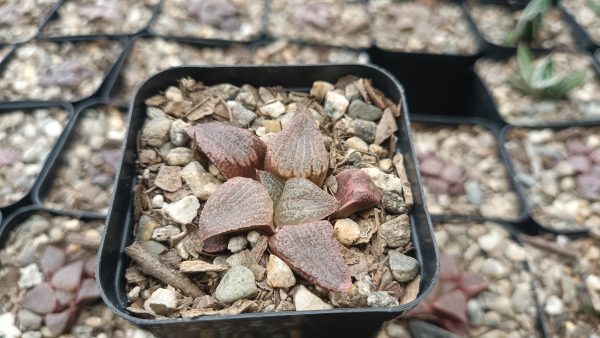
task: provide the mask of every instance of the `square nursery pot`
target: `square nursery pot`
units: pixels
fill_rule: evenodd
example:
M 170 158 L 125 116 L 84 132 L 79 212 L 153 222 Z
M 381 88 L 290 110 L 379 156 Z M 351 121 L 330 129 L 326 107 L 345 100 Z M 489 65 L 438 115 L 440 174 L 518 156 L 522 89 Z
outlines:
M 99 218 L 105 217 L 110 201 L 116 173 L 116 163 L 111 162 L 120 157 L 120 151 L 123 140 L 117 139 L 120 131 L 115 128 L 108 130 L 116 124 L 111 124 L 109 120 L 109 109 L 117 110 L 122 118 L 123 128 L 126 121 L 126 108 L 114 106 L 108 99 L 92 99 L 78 106 L 73 118 L 73 122 L 67 128 L 64 142 L 58 145 L 56 158 L 40 176 L 40 182 L 33 192 L 32 197 L 35 204 L 43 205 L 48 209 L 66 211 L 74 215 Z M 71 156 L 78 156 L 74 154 L 78 145 L 89 147 L 90 151 L 84 161 L 77 161 L 80 172 L 73 176 L 64 175 L 59 172 L 69 166 Z M 105 128 L 105 132 L 102 136 L 103 142 L 100 149 L 94 149 L 92 137 L 99 135 L 83 129 L 86 122 L 100 117 L 104 118 L 105 126 L 95 126 L 95 132 L 102 132 L 101 128 Z M 63 191 L 72 191 L 68 194 L 78 193 L 77 190 L 88 190 L 93 195 L 88 198 L 72 200 L 72 204 L 68 206 L 68 202 L 64 201 L 64 196 L 51 197 L 52 192 L 59 189 Z M 88 181 L 91 187 L 100 190 L 78 188 L 78 182 Z M 104 116 L 95 113 L 101 113 L 93 109 L 104 110 Z M 98 200 L 99 195 L 104 197 L 105 204 Z M 90 207 L 76 208 L 76 204 Z M 112 132 L 113 137 L 107 136 Z M 124 137 L 124 130 L 120 135 Z M 91 201 L 92 196 L 96 200 Z M 99 180 L 94 183 L 95 178 Z
M 529 1 L 476 0 L 462 2 L 463 7 L 467 15 L 467 18 L 472 28 L 477 34 L 482 55 L 496 57 L 507 57 L 516 54 L 516 46 L 505 45 L 497 42 L 490 41 L 486 36 L 484 30 L 479 26 L 471 7 L 473 5 L 478 6 L 489 7 L 493 6 L 497 7 L 496 12 L 500 10 L 505 11 L 511 14 L 524 9 Z M 577 38 L 568 22 L 564 18 L 563 13 L 553 4 L 549 10 L 554 12 L 550 13 L 553 17 L 548 18 L 548 11 L 546 14 L 545 21 L 553 21 L 553 23 L 561 22 L 564 26 L 559 32 L 559 34 L 566 34 L 565 42 L 556 42 L 551 44 L 539 45 L 544 42 L 541 38 L 534 42 L 532 48 L 539 51 L 555 49 L 563 49 L 572 50 L 576 48 L 577 42 Z M 516 26 L 516 23 L 510 27 L 511 31 Z
M 525 226 L 528 219 L 527 214 L 524 195 L 520 185 L 515 182 L 512 169 L 507 162 L 508 161 L 501 142 L 501 130 L 498 125 L 484 118 L 472 117 L 461 117 L 419 114 L 414 114 L 410 116 L 411 122 L 418 122 L 427 126 L 450 127 L 458 127 L 461 125 L 474 126 L 478 126 L 482 128 L 493 136 L 495 143 L 496 157 L 500 165 L 504 168 L 509 190 L 506 191 L 507 193 L 512 191 L 515 195 L 517 199 L 517 204 L 513 207 L 521 209 L 511 217 L 501 217 L 500 215 L 488 216 L 473 214 L 463 214 L 447 213 L 437 214 L 431 213 L 432 220 L 436 221 L 461 220 L 475 222 L 495 221 L 496 222 L 509 222 L 518 227 Z M 530 229 L 523 228 L 524 231 L 531 232 Z M 501 196 L 496 195 L 496 199 L 501 198 Z
M 528 217 L 522 221 L 520 225 L 527 233 L 534 234 L 544 234 L 563 235 L 575 238 L 586 236 L 590 236 L 590 232 L 594 232 L 593 227 L 597 227 L 597 223 L 587 227 L 573 219 L 564 220 L 564 222 L 577 223 L 575 226 L 565 227 L 566 228 L 555 227 L 545 224 L 536 217 L 534 211 L 536 207 L 526 191 L 525 183 L 519 180 L 519 173 L 516 168 L 516 160 L 510 156 L 507 146 L 510 132 L 519 129 L 523 129 L 529 131 L 550 131 L 557 132 L 572 127 L 580 127 L 584 130 L 587 128 L 598 128 L 599 122 L 580 122 L 578 123 L 566 123 L 552 126 L 522 127 L 505 126 L 501 132 L 500 139 L 500 143 L 508 166 L 515 183 L 524 201 Z M 579 172 L 575 170 L 567 176 L 575 176 Z M 537 180 L 534 184 L 541 185 L 541 181 Z M 548 218 L 556 220 L 558 217 L 554 216 Z M 558 193 L 560 193 L 560 185 L 558 182 L 559 189 Z M 579 195 L 580 200 L 585 198 Z M 573 152 L 570 156 L 577 155 Z M 530 176 L 534 174 L 525 173 Z M 594 150 L 591 147 L 590 151 Z
M 130 105 L 128 129 L 116 185 L 99 258 L 98 273 L 104 300 L 109 307 L 120 316 L 160 337 L 178 337 L 196 335 L 219 337 L 241 336 L 248 337 L 260 336 L 285 337 L 292 335 L 311 337 L 351 336 L 366 337 L 374 334 L 384 321 L 398 316 L 417 305 L 433 287 L 437 279 L 438 258 L 431 223 L 425 205 L 412 143 L 403 89 L 388 72 L 376 67 L 364 65 L 307 65 L 303 66 L 235 66 L 179 67 L 156 74 L 142 85 Z M 209 316 L 192 319 L 149 320 L 133 316 L 126 308 L 125 269 L 131 260 L 124 254 L 124 247 L 132 243 L 134 191 L 136 180 L 137 139 L 145 117 L 145 100 L 170 85 L 175 85 L 181 77 L 191 77 L 207 84 L 230 83 L 236 85 L 249 84 L 255 86 L 282 86 L 286 89 L 308 91 L 315 80 L 334 81 L 347 74 L 372 79 L 375 86 L 394 102 L 402 102 L 403 111 L 397 121 L 399 126 L 397 151 L 405 156 L 405 167 L 414 198 L 413 210 L 409 214 L 416 257 L 420 264 L 420 288 L 417 298 L 409 303 L 394 308 L 353 308 L 312 311 L 261 313 L 251 313 L 227 316 Z
M 113 18 L 101 18 L 93 23 L 89 23 L 86 17 L 82 12 L 87 11 L 92 13 L 87 15 L 93 16 L 95 10 L 103 10 L 102 6 L 92 7 L 98 3 L 87 4 L 79 1 L 65 0 L 60 0 L 58 8 L 53 12 L 40 28 L 38 37 L 51 39 L 65 37 L 82 37 L 87 38 L 92 37 L 117 37 L 129 35 L 135 35 L 144 32 L 156 14 L 160 6 L 160 0 L 146 1 L 141 1 L 128 7 L 125 17 Z M 64 31 L 65 21 L 68 21 L 68 16 L 79 16 L 78 21 L 74 26 L 72 21 L 70 27 L 74 30 Z M 92 31 L 81 32 L 82 28 L 91 28 L 92 25 L 99 26 L 103 26 L 104 29 Z M 105 30 L 117 27 L 116 31 Z M 136 12 L 134 12 L 134 6 L 138 7 Z M 123 2 L 123 6 L 127 6 L 127 2 Z M 147 12 L 142 15 L 141 12 Z M 129 25 L 133 27 L 126 27 Z
M 600 120 L 600 115 L 588 113 L 582 115 L 582 108 L 597 112 L 596 104 L 599 96 L 592 94 L 590 101 L 585 101 L 581 104 L 571 103 L 572 107 L 561 106 L 561 102 L 567 102 L 567 99 L 552 100 L 550 99 L 545 101 L 555 101 L 557 106 L 552 109 L 544 108 L 538 108 L 537 115 L 541 112 L 559 112 L 575 108 L 579 110 L 579 116 L 568 119 L 541 117 L 536 120 L 527 121 L 525 113 L 508 118 L 502 115 L 500 104 L 493 93 L 493 88 L 487 85 L 479 65 L 489 60 L 495 63 L 501 63 L 504 68 L 501 76 L 505 75 L 508 61 L 513 62 L 516 54 L 478 59 L 473 68 L 474 76 L 470 85 L 470 94 L 468 102 L 468 110 L 483 113 L 485 117 L 497 123 L 501 128 L 508 125 L 525 127 L 532 126 L 550 126 L 568 124 L 577 124 Z M 565 51 L 564 54 L 573 57 L 581 57 L 581 61 L 586 58 L 590 66 L 585 68 L 586 78 L 584 84 L 575 90 L 581 89 L 583 87 L 600 83 L 600 61 L 585 51 Z M 527 108 L 535 108 L 539 104 L 547 104 L 543 100 L 529 99 L 527 103 L 513 100 L 506 94 L 505 102 L 513 102 Z M 550 51 L 533 50 L 536 59 L 550 54 Z M 497 74 L 489 78 L 502 80 Z M 512 86 L 508 83 L 502 83 L 502 86 Z M 517 68 L 509 70 L 516 74 Z M 554 51 L 561 54 L 564 52 Z M 516 88 L 511 89 L 518 92 Z M 573 64 L 572 60 L 568 63 Z M 531 113 L 530 117 L 535 115 Z M 600 54 L 596 53 L 599 58 Z
M 594 39 L 591 35 L 582 24 L 578 21 L 577 15 L 571 10 L 575 7 L 571 6 L 579 6 L 576 4 L 567 4 L 565 0 L 558 1 L 558 7 L 562 10 L 563 18 L 569 23 L 574 34 L 577 38 L 582 46 L 591 52 L 593 52 L 596 48 L 600 48 L 600 39 Z M 596 16 L 596 23 L 600 22 L 600 17 Z M 578 8 L 578 10 L 591 10 L 588 8 Z
M 75 105 L 93 97 L 105 97 L 107 91 L 114 82 L 120 64 L 122 64 L 129 39 L 125 37 L 82 36 L 84 37 L 50 38 L 40 37 L 26 44 L 17 45 L 4 59 L 0 61 L 0 78 L 3 82 L 0 89 L 5 90 L 6 83 L 10 83 L 8 79 L 3 79 L 8 69 L 21 75 L 21 69 L 11 69 L 12 61 L 25 58 L 18 58 L 19 50 L 37 44 L 39 49 L 43 49 L 49 58 L 58 55 L 62 57 L 60 47 L 68 43 L 75 47 L 84 44 L 104 43 L 107 49 L 109 43 L 114 46 L 113 55 L 107 55 L 109 53 L 103 51 L 99 54 L 94 54 L 106 56 L 105 64 L 88 78 L 77 78 L 78 85 L 74 86 L 67 84 L 51 83 L 44 87 L 38 83 L 31 83 L 27 85 L 45 91 L 52 87 L 59 87 L 63 91 L 56 98 L 34 97 L 30 95 L 26 96 L 19 90 L 17 99 L 11 96 L 5 96 L 4 101 L 14 102 L 25 101 L 51 101 L 60 100 L 67 101 Z M 65 57 L 62 64 L 54 65 L 52 70 L 56 70 L 56 74 L 49 74 L 50 81 L 57 81 L 58 77 L 62 81 L 76 81 L 69 77 L 77 77 L 83 71 L 88 69 L 73 63 L 82 60 L 79 50 L 76 55 L 69 58 Z M 90 86 L 89 92 L 79 93 L 69 92 L 81 86 L 86 80 L 94 82 L 94 86 Z M 48 52 L 43 44 L 56 44 L 60 50 L 53 52 Z M 87 60 L 90 54 L 87 50 Z
M 24 206 L 30 203 L 32 198 L 33 193 L 41 182 L 41 178 L 46 175 L 46 173 L 52 165 L 58 155 L 58 150 L 63 143 L 67 135 L 66 131 L 72 123 L 74 112 L 73 106 L 66 102 L 51 101 L 47 102 L 24 102 L 4 103 L 0 105 L 0 116 L 15 111 L 24 111 L 26 115 L 31 115 L 36 109 L 58 109 L 64 112 L 66 116 L 59 135 L 52 142 L 48 149 L 42 150 L 48 153 L 39 163 L 40 168 L 30 185 L 30 188 L 23 192 L 22 196 L 17 200 L 4 204 L 0 204 L 0 210 L 6 215 L 20 207 Z M 30 146 L 25 148 L 24 152 L 34 147 L 35 140 L 32 138 L 28 140 Z

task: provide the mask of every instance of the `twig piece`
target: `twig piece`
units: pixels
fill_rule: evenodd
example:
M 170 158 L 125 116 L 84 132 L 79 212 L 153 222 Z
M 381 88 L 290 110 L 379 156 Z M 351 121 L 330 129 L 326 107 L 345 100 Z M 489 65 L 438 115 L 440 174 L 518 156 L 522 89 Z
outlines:
M 184 294 L 196 298 L 206 294 L 197 287 L 190 279 L 180 272 L 173 269 L 160 262 L 158 259 L 148 253 L 138 242 L 134 241 L 131 245 L 125 248 L 125 253 L 140 266 L 143 272 L 156 278 L 162 282 L 170 285 L 180 290 Z
M 519 235 L 520 240 L 526 243 L 537 247 L 541 249 L 547 250 L 573 259 L 577 259 L 577 252 L 572 251 L 567 248 L 562 247 L 554 243 L 539 237 L 535 237 L 523 234 Z
M 410 183 L 407 176 L 403 162 L 403 154 L 396 154 L 392 161 L 396 169 L 398 177 L 400 178 L 402 182 L 404 201 L 407 208 L 411 208 L 413 206 L 414 202 Z

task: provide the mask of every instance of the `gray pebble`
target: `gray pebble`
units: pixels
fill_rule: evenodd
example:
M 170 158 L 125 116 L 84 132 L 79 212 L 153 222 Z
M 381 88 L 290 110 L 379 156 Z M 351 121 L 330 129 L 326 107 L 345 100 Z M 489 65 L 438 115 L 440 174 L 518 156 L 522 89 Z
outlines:
M 393 214 L 401 214 L 406 212 L 407 210 L 403 197 L 396 193 L 391 191 L 386 191 L 382 197 L 381 201 L 382 205 L 386 212 Z
M 399 303 L 397 299 L 390 295 L 386 292 L 382 291 L 375 291 L 369 293 L 367 297 L 367 305 L 370 307 L 392 307 L 399 306 Z
M 350 105 L 348 109 L 348 115 L 354 118 L 360 119 L 368 121 L 375 121 L 381 118 L 382 114 L 382 110 L 372 105 L 368 104 L 361 100 L 354 100 Z
M 394 279 L 401 283 L 408 282 L 414 279 L 418 273 L 419 265 L 418 261 L 412 257 L 403 254 L 399 252 L 391 249 L 388 253 L 389 263 L 390 268 L 392 272 Z
M 340 136 L 344 137 L 357 136 L 359 137 L 369 144 L 374 143 L 377 126 L 374 122 L 357 119 L 343 118 L 336 125 L 341 134 Z
M 258 291 L 252 271 L 246 267 L 241 265 L 237 265 L 229 269 L 218 285 L 216 289 L 215 295 L 218 300 L 222 302 L 231 303 L 237 300 L 252 297 L 256 295 Z

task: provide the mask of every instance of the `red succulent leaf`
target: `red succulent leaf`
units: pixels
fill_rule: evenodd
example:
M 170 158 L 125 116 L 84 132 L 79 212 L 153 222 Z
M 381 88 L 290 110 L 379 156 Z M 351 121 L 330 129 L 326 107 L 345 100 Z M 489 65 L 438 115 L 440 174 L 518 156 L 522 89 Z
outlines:
M 59 335 L 69 330 L 74 323 L 77 318 L 78 311 L 78 307 L 71 307 L 59 313 L 51 313 L 46 315 L 44 321 L 45 325 L 50 331 L 54 335 Z
M 18 150 L 11 148 L 0 148 L 0 166 L 8 166 L 22 161 L 22 154 L 23 153 Z
M 597 199 L 600 195 L 600 174 L 596 174 L 592 173 L 593 174 L 581 174 L 576 177 L 576 182 L 579 189 L 583 196 L 590 199 Z
M 336 199 L 307 179 L 301 178 L 292 178 L 286 182 L 275 211 L 274 218 L 276 226 L 299 224 L 320 220 L 330 215 L 338 209 L 338 203 Z
M 453 333 L 462 337 L 464 337 L 466 332 L 467 327 L 467 323 L 463 321 L 456 321 L 452 319 L 446 318 L 441 318 L 439 321 L 440 326 L 449 331 Z
M 456 280 L 459 276 L 459 271 L 456 265 L 454 258 L 446 253 L 440 251 L 439 255 L 440 265 L 440 269 L 439 276 L 440 280 Z
M 464 293 L 467 298 L 468 299 L 478 294 L 487 288 L 487 283 L 480 275 L 468 272 L 462 272 L 460 280 L 458 286 Z
M 348 292 L 352 286 L 350 272 L 342 254 L 338 243 L 335 237 L 332 226 L 328 221 L 318 221 L 304 224 L 286 226 L 278 229 L 276 233 L 269 240 L 269 247 L 273 253 L 287 263 L 296 273 L 312 283 L 328 290 L 339 292 Z
M 340 204 L 340 208 L 335 212 L 334 217 L 339 218 L 347 217 L 357 212 L 375 207 L 379 202 L 383 194 L 381 190 L 373 183 L 368 175 L 363 171 L 359 169 L 346 169 L 335 176 L 338 187 L 336 194 L 336 198 Z
M 455 321 L 467 322 L 466 314 L 467 308 L 466 298 L 462 291 L 458 290 L 454 290 L 440 296 L 431 304 L 434 311 L 439 317 L 446 318 Z
M 441 160 L 434 156 L 429 155 L 429 156 L 424 157 L 424 159 L 420 161 L 419 166 L 420 172 L 425 175 L 434 176 L 438 176 L 444 168 L 444 164 Z
M 240 177 L 235 177 L 224 183 L 210 196 L 205 205 L 199 218 L 199 235 L 201 240 L 205 240 L 211 237 L 224 234 L 255 230 L 268 234 L 274 233 L 273 219 L 273 203 L 266 188 L 258 182 L 248 178 Z
M 55 311 L 58 306 L 58 302 L 53 287 L 48 283 L 44 283 L 38 285 L 31 289 L 26 292 L 22 300 L 22 304 L 21 305 L 25 308 L 40 314 L 50 313 Z
M 277 134 L 267 146 L 267 150 L 265 160 L 265 169 L 272 173 L 285 178 L 300 177 L 306 178 L 320 186 L 322 185 L 326 175 L 329 163 L 329 157 L 323 141 L 322 136 L 314 121 L 305 111 L 306 108 L 301 108 L 292 118 L 287 128 Z
M 256 169 L 262 169 L 266 148 L 264 143 L 250 131 L 227 124 L 215 122 L 197 124 L 191 127 L 186 130 L 187 134 L 194 140 L 196 145 L 201 149 L 214 164 L 225 178 L 229 179 L 239 176 L 251 178 L 256 178 Z

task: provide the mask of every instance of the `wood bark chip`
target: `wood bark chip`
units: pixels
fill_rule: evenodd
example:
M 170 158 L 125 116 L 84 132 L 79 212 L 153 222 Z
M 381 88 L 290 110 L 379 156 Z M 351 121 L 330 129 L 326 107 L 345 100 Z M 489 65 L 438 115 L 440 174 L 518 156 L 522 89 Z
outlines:
M 379 108 L 383 110 L 389 108 L 394 116 L 398 118 L 401 106 L 395 104 L 382 93 L 372 85 L 372 81 L 369 79 L 364 79 L 362 82 L 370 100 Z
M 382 116 L 377 126 L 374 144 L 380 145 L 382 143 L 395 133 L 398 129 L 397 122 L 396 124 L 396 119 L 392 113 L 391 109 L 387 108 L 384 111 Z
M 212 272 L 222 272 L 228 270 L 228 267 L 224 265 L 216 265 L 200 260 L 195 260 L 191 261 L 183 261 L 180 263 L 179 270 L 184 273 Z
M 236 127 L 228 124 L 216 122 L 209 122 L 196 125 L 187 129 L 186 132 L 189 136 L 209 159 L 210 159 L 225 178 L 230 179 L 239 176 L 251 178 L 256 178 L 256 169 L 262 169 L 266 150 L 265 144 L 253 133 L 248 130 Z
M 231 233 L 254 230 L 268 234 L 274 233 L 273 218 L 273 203 L 266 188 L 258 182 L 248 178 L 240 177 L 235 177 L 221 185 L 208 199 L 201 213 L 198 223 L 200 239 L 205 240 L 213 236 Z
M 140 266 L 143 272 L 156 278 L 163 283 L 170 285 L 180 290 L 184 294 L 195 298 L 205 295 L 203 291 L 187 277 L 180 272 L 170 268 L 159 261 L 158 259 L 146 252 L 138 242 L 133 242 L 131 245 L 125 248 L 125 253 Z
M 335 237 L 332 225 L 327 221 L 318 221 L 309 223 L 281 227 L 269 240 L 269 247 L 273 253 L 284 261 L 297 273 L 311 283 L 332 291 L 341 292 L 348 292 L 352 286 L 350 272 L 340 251 L 340 247 Z
M 404 165 L 403 158 L 403 154 L 397 154 L 393 157 L 392 161 L 395 168 L 398 176 L 402 180 L 403 195 L 405 204 L 409 209 L 413 206 L 414 202 L 410 183 L 407 176 Z
M 292 118 L 287 128 L 277 134 L 268 145 L 265 160 L 265 169 L 270 172 L 284 178 L 302 177 L 308 179 L 320 187 L 325 179 L 329 165 L 329 155 L 325 147 L 322 136 L 314 121 L 308 114 L 304 105 L 302 105 Z

